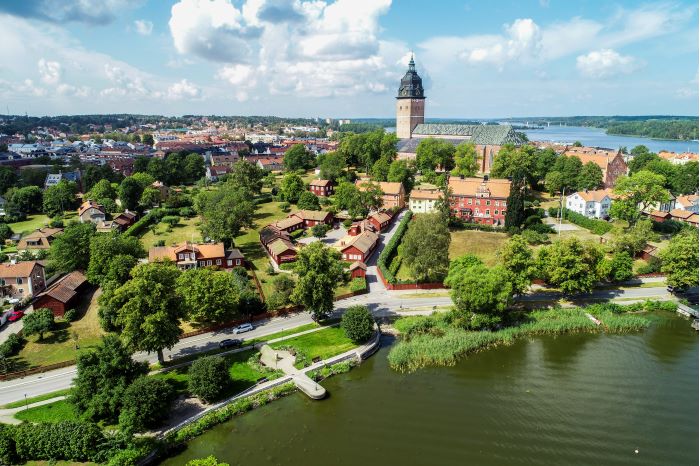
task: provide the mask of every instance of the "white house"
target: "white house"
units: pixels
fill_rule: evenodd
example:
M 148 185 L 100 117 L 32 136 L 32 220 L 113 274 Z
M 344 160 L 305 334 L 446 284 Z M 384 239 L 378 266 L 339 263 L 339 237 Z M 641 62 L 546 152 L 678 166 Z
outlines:
M 592 191 L 580 191 L 567 196 L 566 201 L 566 208 L 571 211 L 575 212 L 590 218 L 602 218 L 608 216 L 613 197 L 611 188 Z
M 436 211 L 436 203 L 442 195 L 440 191 L 434 190 L 429 190 L 415 189 L 411 191 L 409 199 L 409 209 L 415 213 L 432 213 Z
M 699 203 L 699 199 L 698 195 L 684 195 L 676 198 L 675 207 L 678 209 L 680 209 L 695 213 L 700 213 L 698 203 Z

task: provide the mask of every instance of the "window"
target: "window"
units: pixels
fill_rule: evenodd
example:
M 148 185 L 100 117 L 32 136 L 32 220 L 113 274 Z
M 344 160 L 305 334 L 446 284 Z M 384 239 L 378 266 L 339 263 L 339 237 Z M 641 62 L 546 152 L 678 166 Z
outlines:
M 502 207 L 506 207 L 506 201 L 502 201 Z
M 495 201 L 495 206 L 499 206 L 500 205 L 500 201 L 496 200 L 498 201 Z
M 5 286 L 6 284 L 5 279 L 0 279 L 0 285 Z
M 16 284 L 21 285 L 19 284 L 23 284 L 23 278 L 19 277 L 17 278 L 16 279 Z
M 21 288 L 18 290 L 20 294 L 24 293 L 24 290 Z
M 490 200 L 486 200 L 486 205 L 489 206 L 490 204 Z
M 477 205 L 481 205 L 481 203 L 480 199 L 477 199 L 476 202 Z
M 468 199 L 468 204 L 471 205 L 472 205 L 472 199 L 470 199 L 472 198 Z
M 205 261 L 199 261 L 201 267 L 202 265 L 202 267 L 205 266 Z
M 236 259 L 236 264 L 237 266 L 241 264 L 241 260 L 240 259 Z
M 486 215 L 490 215 L 490 209 L 486 209 L 485 213 Z
M 217 265 L 221 265 L 222 262 L 221 259 L 217 259 L 216 262 Z
M 499 210 L 495 210 L 494 213 L 494 215 L 499 215 Z
M 210 266 L 212 265 L 212 260 L 207 260 L 207 265 Z
M 228 260 L 227 263 L 228 266 L 231 266 L 232 264 L 232 260 Z

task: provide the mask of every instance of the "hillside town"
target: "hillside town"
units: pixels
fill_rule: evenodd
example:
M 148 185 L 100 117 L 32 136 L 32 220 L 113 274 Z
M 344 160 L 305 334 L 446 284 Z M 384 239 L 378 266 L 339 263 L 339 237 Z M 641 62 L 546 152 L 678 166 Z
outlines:
M 436 117 L 445 102 L 427 95 L 435 79 L 411 51 L 392 80 L 392 118 L 352 118 L 302 117 L 114 114 L 44 116 L 0 114 L 0 464 L 150 465 L 229 466 L 216 457 L 239 464 L 296 464 L 282 450 L 301 447 L 310 462 L 334 463 L 333 454 L 320 455 L 314 437 L 342 431 L 329 448 L 369 447 L 398 426 L 406 439 L 433 429 L 433 444 L 450 433 L 415 410 L 429 410 L 441 419 L 470 417 L 502 423 L 463 431 L 453 449 L 475 451 L 503 445 L 497 464 L 522 464 L 502 426 L 542 406 L 562 416 L 580 416 L 602 404 L 590 424 L 597 434 L 621 431 L 619 425 L 593 424 L 614 408 L 606 397 L 619 389 L 612 381 L 595 396 L 558 405 L 559 397 L 580 395 L 627 370 L 642 372 L 648 363 L 650 374 L 631 381 L 642 390 L 675 360 L 686 365 L 669 371 L 696 377 L 697 363 L 684 349 L 697 347 L 700 207 L 699 154 L 659 140 L 628 137 L 643 143 L 601 148 L 584 140 L 553 140 L 542 118 L 534 129 L 513 118 L 451 119 Z M 477 456 L 420 456 L 368 461 L 343 449 L 341 464 L 493 464 Z M 237 105 L 248 101 L 255 75 L 279 70 L 236 68 L 221 67 L 216 77 L 238 85 Z M 689 118 L 625 118 L 610 124 L 668 132 L 694 125 Z M 485 53 L 511 46 L 529 23 L 514 23 L 505 43 L 459 55 L 468 62 L 486 62 Z M 277 18 L 292 14 L 278 5 L 263 13 L 247 11 L 222 19 L 233 32 L 252 14 Z M 347 405 L 332 405 L 338 398 L 359 396 L 342 384 L 361 381 L 382 386 Z M 555 439 L 566 437 L 538 420 L 526 430 Z M 293 393 L 305 397 L 301 406 L 280 402 L 272 412 L 263 407 Z M 238 422 L 237 418 L 259 408 L 265 424 Z M 625 455 L 640 455 L 636 442 L 651 450 L 652 440 L 625 442 Z M 516 389 L 522 401 L 496 416 L 496 408 L 513 397 Z M 558 464 L 605 463 L 575 454 Z M 319 399 L 339 410 L 322 422 Z M 139 79 L 113 78 L 138 94 Z M 654 393 L 634 396 L 635 402 L 658 405 Z M 250 22 L 244 32 L 251 37 L 262 34 L 260 23 Z M 584 352 L 599 344 L 593 363 L 581 363 Z M 197 50 L 213 47 L 204 27 Z M 528 464 L 557 464 L 540 460 L 541 450 L 526 458 Z M 516 378 L 528 371 L 547 373 L 538 380 Z M 154 25 L 136 23 L 140 36 L 149 36 Z M 500 436 L 461 445 L 486 431 Z M 386 412 L 353 418 L 355 408 Z M 255 435 L 254 446 L 235 443 L 244 435 Z M 301 100 L 309 88 L 289 81 Z M 610 455 L 621 465 L 630 459 L 615 449 Z M 341 381 L 340 374 L 357 370 L 357 379 Z M 454 380 L 443 401 L 435 394 Z M 41 82 L 54 85 L 62 79 L 58 73 Z M 577 60 L 580 70 L 596 56 Z M 379 83 L 366 88 L 382 96 Z M 365 369 L 365 360 L 383 358 Z M 177 101 L 172 92 L 158 98 Z M 173 62 L 173 68 L 198 64 Z

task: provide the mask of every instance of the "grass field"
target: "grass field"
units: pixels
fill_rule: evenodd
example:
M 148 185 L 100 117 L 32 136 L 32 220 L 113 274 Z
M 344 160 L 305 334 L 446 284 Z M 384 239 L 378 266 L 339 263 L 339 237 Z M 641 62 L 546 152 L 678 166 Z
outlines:
M 20 411 L 15 414 L 14 417 L 20 420 L 38 423 L 39 422 L 56 422 L 75 418 L 76 414 L 72 404 L 66 400 L 62 400 L 52 403 Z
M 274 349 L 278 349 L 284 347 L 292 347 L 301 352 L 310 360 L 317 357 L 324 359 L 334 356 L 349 350 L 357 346 L 347 337 L 342 329 L 338 327 L 329 327 L 329 328 L 276 343 L 270 346 Z
M 498 251 L 507 240 L 508 236 L 504 233 L 478 231 L 476 230 L 456 230 L 451 232 L 451 241 L 449 251 L 449 256 L 451 260 L 466 254 L 473 254 L 480 258 L 487 266 L 493 266 L 499 263 L 497 255 Z
M 182 217 L 179 223 L 168 232 L 169 225 L 162 222 L 158 223 L 155 227 L 155 232 L 151 229 L 147 230 L 140 239 L 146 249 L 153 247 L 155 243 L 161 240 L 165 241 L 165 245 L 170 245 L 186 241 L 193 241 L 198 242 L 202 241 L 201 233 L 198 228 L 198 223 L 202 220 L 197 216 L 188 219 Z
M 257 205 L 255 216 L 255 227 L 247 230 L 242 234 L 235 238 L 235 246 L 240 249 L 246 258 L 253 266 L 253 268 L 260 282 L 266 297 L 272 293 L 272 276 L 267 273 L 269 262 L 266 254 L 259 242 L 259 231 L 270 223 L 285 218 L 288 214 L 282 211 L 280 207 L 281 202 L 270 202 Z
M 70 323 L 60 320 L 56 320 L 56 329 L 45 336 L 43 341 L 39 341 L 37 336 L 31 336 L 27 338 L 27 342 L 15 359 L 20 368 L 38 367 L 75 359 L 79 353 L 96 347 L 104 333 L 99 324 L 97 299 L 99 292 L 85 294 L 77 308 L 82 318 Z M 77 344 L 80 349 L 75 349 L 75 343 L 70 335 L 77 334 Z
M 26 220 L 19 222 L 8 224 L 14 233 L 17 233 L 23 236 L 29 233 L 34 230 L 47 226 L 50 219 L 49 217 L 43 214 L 38 214 L 34 215 L 29 215 Z

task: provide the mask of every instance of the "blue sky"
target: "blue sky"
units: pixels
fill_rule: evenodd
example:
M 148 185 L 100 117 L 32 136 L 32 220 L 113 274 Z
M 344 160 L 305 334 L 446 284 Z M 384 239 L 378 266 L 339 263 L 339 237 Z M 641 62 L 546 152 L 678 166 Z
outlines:
M 340 117 L 391 117 L 394 113 L 394 95 L 412 49 L 427 91 L 426 116 L 475 118 L 542 115 L 698 114 L 698 10 L 696 1 L 665 2 L 532 0 L 528 1 L 302 0 L 6 0 L 0 3 L 0 30 L 4 34 L 0 52 L 0 112 L 33 114 L 118 113 L 260 115 Z

